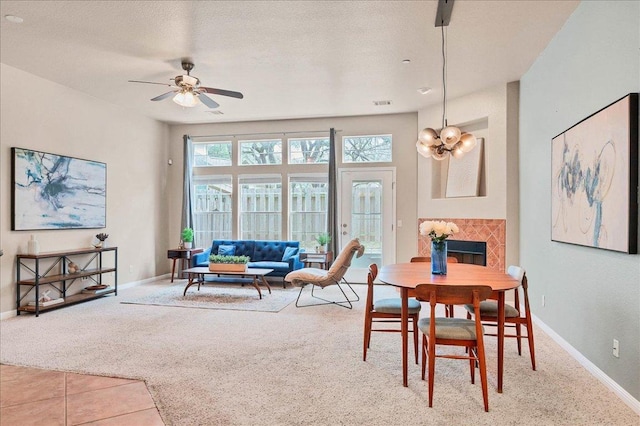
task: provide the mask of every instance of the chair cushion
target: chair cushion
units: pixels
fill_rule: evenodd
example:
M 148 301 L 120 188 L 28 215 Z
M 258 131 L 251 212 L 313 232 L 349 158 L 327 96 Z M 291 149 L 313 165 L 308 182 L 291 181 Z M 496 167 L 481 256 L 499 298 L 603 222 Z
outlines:
M 250 268 L 272 269 L 276 272 L 289 272 L 289 265 L 287 262 L 267 261 L 262 261 L 258 262 L 250 262 L 246 265 Z
M 401 314 L 401 298 L 390 298 L 378 300 L 374 302 L 374 309 L 376 312 L 394 314 Z M 412 298 L 408 300 L 408 310 L 409 314 L 415 314 L 421 311 L 421 307 L 420 302 Z
M 284 253 L 282 257 L 282 262 L 288 262 L 291 258 L 297 254 L 299 249 L 296 247 L 286 247 L 284 251 Z
M 436 338 L 459 340 L 476 340 L 476 328 L 475 321 L 459 318 L 436 318 Z M 418 322 L 418 326 L 425 335 L 429 336 L 430 328 L 430 318 L 421 318 Z
M 480 304 L 480 312 L 481 316 L 493 317 L 497 317 L 498 310 L 497 301 L 481 301 Z M 520 315 L 518 310 L 512 306 L 505 304 L 505 318 L 516 318 Z M 469 312 L 473 314 L 474 309 L 472 304 L 465 305 L 465 309 Z
M 220 255 L 227 255 L 231 256 L 235 255 L 235 246 L 233 245 L 219 245 L 217 254 Z

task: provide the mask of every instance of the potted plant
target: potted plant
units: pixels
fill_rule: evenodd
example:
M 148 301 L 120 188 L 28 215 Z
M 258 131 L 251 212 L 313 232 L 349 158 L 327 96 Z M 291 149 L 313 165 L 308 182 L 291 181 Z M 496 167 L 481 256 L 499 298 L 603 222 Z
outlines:
M 194 232 L 192 228 L 186 227 L 188 228 L 184 228 L 181 234 L 181 238 L 183 242 L 183 246 L 185 249 L 189 249 L 193 247 L 192 246 L 194 236 Z
M 244 272 L 247 268 L 247 264 L 250 260 L 249 256 L 244 256 L 222 255 L 213 254 L 209 256 L 209 270 L 213 272 Z
M 317 249 L 319 253 L 323 253 L 326 251 L 327 243 L 328 245 L 331 240 L 331 236 L 327 233 L 320 233 L 316 238 L 316 240 L 319 245 Z

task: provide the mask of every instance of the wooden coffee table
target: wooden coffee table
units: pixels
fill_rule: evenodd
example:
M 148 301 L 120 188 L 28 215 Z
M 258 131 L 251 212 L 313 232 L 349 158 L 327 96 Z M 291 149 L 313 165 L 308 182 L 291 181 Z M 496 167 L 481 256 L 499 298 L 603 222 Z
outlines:
M 214 275 L 221 278 L 218 282 L 229 282 L 228 278 L 226 280 L 222 277 L 233 277 L 235 282 L 247 282 L 253 285 L 258 292 L 260 299 L 262 299 L 262 294 L 259 285 L 260 282 L 266 286 L 271 295 L 271 288 L 268 282 L 265 278 L 265 275 L 271 273 L 274 269 L 269 269 L 249 268 L 241 272 L 211 272 L 208 267 L 195 267 L 183 270 L 188 276 L 188 282 L 183 293 L 184 297 L 189 287 L 196 284 L 198 285 L 198 292 L 201 285 L 210 282 L 214 283 L 218 280 L 215 279 L 205 282 L 204 277 L 207 275 Z

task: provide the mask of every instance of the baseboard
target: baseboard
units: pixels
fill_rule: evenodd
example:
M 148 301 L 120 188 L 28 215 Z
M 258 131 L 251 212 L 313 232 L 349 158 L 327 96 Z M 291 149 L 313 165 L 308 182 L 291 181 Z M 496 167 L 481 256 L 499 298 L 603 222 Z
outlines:
M 123 284 L 118 284 L 118 289 L 124 289 L 143 284 L 155 281 L 159 279 L 169 278 L 170 274 L 167 273 L 159 276 L 147 278 L 142 280 L 128 282 Z M 17 313 L 15 309 L 0 313 L 0 321 L 11 318 L 17 316 Z
M 537 317 L 532 314 L 532 319 L 536 325 L 565 350 L 589 372 L 602 383 L 613 392 L 627 405 L 635 412 L 640 415 L 640 402 L 611 378 L 607 375 L 553 330 Z

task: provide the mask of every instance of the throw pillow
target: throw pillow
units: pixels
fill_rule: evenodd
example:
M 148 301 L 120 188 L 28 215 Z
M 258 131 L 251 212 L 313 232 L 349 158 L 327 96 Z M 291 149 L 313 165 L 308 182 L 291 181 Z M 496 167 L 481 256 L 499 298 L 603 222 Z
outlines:
M 220 245 L 218 249 L 218 255 L 227 255 L 231 256 L 235 255 L 235 246 L 233 245 Z
M 290 258 L 291 258 L 297 254 L 298 252 L 298 248 L 296 247 L 286 247 L 283 255 L 282 260 L 284 262 L 288 262 Z

